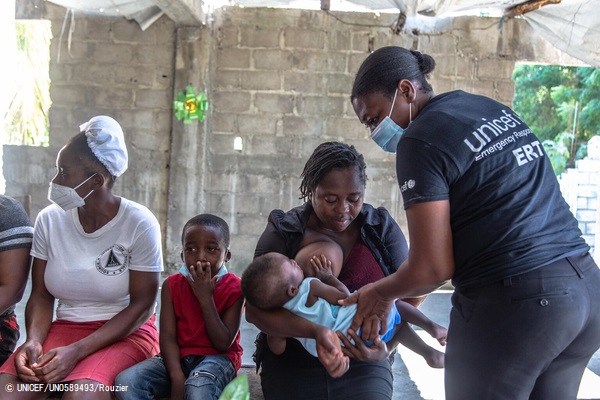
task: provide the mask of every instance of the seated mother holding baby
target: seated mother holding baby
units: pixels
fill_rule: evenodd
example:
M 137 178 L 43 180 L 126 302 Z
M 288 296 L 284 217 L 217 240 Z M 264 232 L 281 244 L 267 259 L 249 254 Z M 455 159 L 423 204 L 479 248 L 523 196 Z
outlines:
M 300 192 L 306 203 L 287 212 L 275 210 L 270 213 L 267 226 L 256 247 L 255 258 L 273 251 L 294 259 L 299 249 L 326 236 L 341 247 L 343 256 L 341 269 L 332 271 L 351 292 L 391 274 L 408 257 L 408 247 L 402 231 L 386 210 L 363 203 L 366 180 L 366 167 L 363 157 L 353 146 L 336 142 L 327 142 L 318 146 L 308 160 L 303 171 Z M 345 337 L 340 338 L 331 330 L 295 315 L 284 309 L 265 310 L 248 303 L 246 313 L 248 321 L 254 324 L 262 331 L 257 338 L 256 362 L 262 367 L 261 382 L 266 400 L 277 399 L 391 399 L 393 390 L 392 367 L 393 357 L 383 341 L 372 347 L 365 346 L 353 332 L 348 332 L 356 345 Z M 265 336 L 287 337 L 283 353 L 279 355 L 270 350 Z M 318 358 L 312 357 L 294 337 L 316 338 Z M 342 351 L 340 339 L 344 346 Z

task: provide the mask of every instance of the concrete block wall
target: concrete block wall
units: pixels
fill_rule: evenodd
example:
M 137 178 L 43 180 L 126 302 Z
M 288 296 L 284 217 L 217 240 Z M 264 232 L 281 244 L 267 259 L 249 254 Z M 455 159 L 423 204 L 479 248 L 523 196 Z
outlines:
M 392 45 L 414 48 L 433 56 L 439 65 L 430 80 L 436 92 L 461 89 L 489 96 L 508 105 L 512 102 L 515 87 L 511 78 L 515 63 L 529 55 L 542 59 L 547 56 L 536 43 L 523 43 L 520 37 L 527 30 L 522 21 L 513 21 L 498 30 L 499 18 L 460 18 L 441 24 L 442 31 L 434 35 L 394 34 L 390 28 L 397 16 L 382 14 L 340 13 L 330 14 L 314 11 L 256 8 L 230 8 L 217 11 L 212 29 L 215 60 L 211 65 L 212 118 L 208 123 L 211 165 L 206 187 L 208 193 L 206 210 L 225 216 L 232 224 L 232 248 L 235 268 L 243 268 L 251 258 L 257 238 L 264 228 L 269 211 L 275 208 L 287 209 L 302 203 L 298 198 L 299 177 L 306 160 L 316 145 L 324 141 L 339 140 L 352 144 L 366 157 L 368 179 L 365 201 L 386 207 L 406 231 L 405 216 L 395 176 L 395 159 L 380 150 L 369 138 L 368 132 L 357 120 L 349 100 L 354 75 L 371 49 Z M 233 150 L 233 139 L 240 136 L 245 147 L 241 153 Z
M 591 253 L 597 261 L 600 261 L 600 255 L 597 250 L 600 242 L 600 236 L 598 233 L 598 226 L 600 226 L 600 160 L 586 158 L 582 160 L 577 160 L 575 168 L 570 168 L 561 175 L 560 180 L 562 193 L 570 207 L 572 212 L 576 217 L 579 222 L 579 227 L 582 232 L 583 237 L 591 248 Z
M 390 28 L 397 17 L 389 14 L 344 13 L 264 8 L 219 8 L 208 25 L 201 27 L 177 27 L 164 16 L 144 32 L 135 23 L 120 19 L 77 15 L 69 53 L 67 38 L 60 35 L 66 9 L 44 2 L 44 17 L 53 21 L 51 75 L 50 148 L 4 147 L 4 171 L 8 195 L 32 194 L 32 219 L 47 202 L 46 193 L 58 149 L 76 132 L 78 125 L 97 113 L 114 116 L 124 127 L 131 157 L 130 168 L 117 182 L 114 192 L 148 206 L 157 216 L 163 229 L 168 270 L 173 272 L 178 264 L 182 223 L 198 212 L 212 212 L 225 218 L 231 226 L 233 258 L 229 269 L 240 273 L 252 257 L 256 241 L 266 224 L 268 213 L 275 208 L 288 209 L 298 204 L 300 174 L 307 158 L 321 141 L 337 140 L 351 143 L 366 157 L 368 176 L 366 202 L 385 206 L 405 229 L 404 211 L 395 176 L 395 158 L 378 149 L 355 116 L 348 98 L 354 75 L 370 50 L 390 44 L 417 49 L 433 56 L 439 65 L 430 80 L 437 93 L 461 88 L 510 104 L 513 96 L 512 70 L 516 61 L 564 62 L 564 56 L 531 33 L 523 20 L 511 20 L 498 30 L 499 19 L 465 17 L 443 22 L 440 33 L 430 34 L 415 31 L 395 35 Z M 173 96 L 189 83 L 208 94 L 209 108 L 205 122 L 186 125 L 174 118 L 171 107 Z M 243 138 L 243 151 L 235 151 L 232 143 L 237 136 Z M 62 56 L 57 61 L 59 42 Z
M 213 119 L 209 135 L 221 145 L 211 148 L 214 160 L 207 185 L 210 193 L 206 208 L 229 218 L 235 235 L 232 244 L 233 257 L 242 268 L 251 260 L 257 238 L 265 227 L 269 212 L 275 208 L 288 209 L 302 203 L 299 197 L 300 174 L 308 157 L 317 145 L 325 141 L 339 140 L 353 144 L 368 160 L 367 202 L 386 205 L 395 216 L 400 216 L 399 196 L 389 194 L 397 192 L 392 164 L 393 158 L 382 154 L 370 143 L 367 131 L 356 120 L 349 101 L 349 93 L 357 64 L 369 53 L 361 48 L 363 32 L 357 32 L 324 13 L 297 10 L 251 9 L 231 8 L 217 13 L 213 28 L 216 62 L 211 66 L 213 105 Z M 233 139 L 238 136 L 242 138 L 245 148 L 239 153 L 233 150 Z

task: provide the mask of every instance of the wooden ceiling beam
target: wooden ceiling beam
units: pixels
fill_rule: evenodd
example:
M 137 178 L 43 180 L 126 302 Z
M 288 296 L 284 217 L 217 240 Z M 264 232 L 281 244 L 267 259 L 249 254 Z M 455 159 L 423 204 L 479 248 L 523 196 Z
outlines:
M 522 15 L 527 13 L 538 9 L 548 4 L 557 4 L 561 2 L 561 0 L 530 0 L 512 7 L 505 10 L 504 17 L 508 18 L 512 18 L 516 16 Z

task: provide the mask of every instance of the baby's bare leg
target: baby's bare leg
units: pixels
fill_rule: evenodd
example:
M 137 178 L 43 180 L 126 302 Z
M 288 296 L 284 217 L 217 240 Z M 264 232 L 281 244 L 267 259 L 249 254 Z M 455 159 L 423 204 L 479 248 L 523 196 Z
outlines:
M 395 337 L 399 342 L 401 344 L 423 357 L 429 366 L 433 368 L 443 368 L 445 361 L 445 354 L 426 344 L 410 326 L 407 322 L 404 321 L 396 327 L 397 331 L 396 332 Z
M 442 345 L 446 345 L 447 333 L 447 329 L 431 320 L 424 314 L 414 306 L 401 300 L 396 300 L 396 306 L 402 319 L 402 320 L 414 325 L 418 326 L 424 330 L 434 338 Z

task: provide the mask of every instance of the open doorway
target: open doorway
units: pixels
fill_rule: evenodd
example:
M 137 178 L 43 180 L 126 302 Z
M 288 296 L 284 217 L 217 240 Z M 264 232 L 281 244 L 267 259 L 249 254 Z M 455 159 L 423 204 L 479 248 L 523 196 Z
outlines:
M 14 2 L 2 2 L 0 13 L 2 17 L 0 37 L 0 47 L 4 58 L 0 75 L 3 90 L 0 94 L 0 159 L 4 158 L 4 152 L 10 152 L 12 146 L 49 146 L 49 129 L 48 112 L 51 104 L 50 95 L 50 79 L 49 75 L 51 28 L 49 20 L 15 20 Z M 0 176 L 0 194 L 5 192 L 4 172 Z M 1 171 L 5 171 L 3 167 L 0 160 Z
M 515 96 L 513 102 L 513 108 L 527 123 L 542 142 L 557 176 L 569 168 L 573 168 L 577 160 L 584 159 L 587 155 L 587 143 L 592 137 L 600 134 L 600 69 L 591 67 L 550 65 L 530 64 L 517 64 L 512 75 L 515 82 Z

